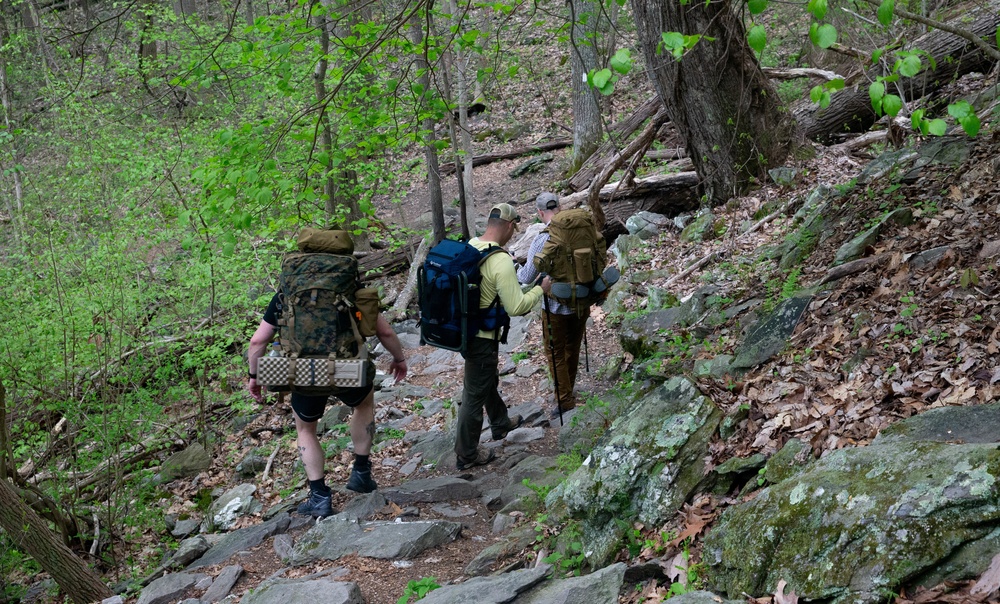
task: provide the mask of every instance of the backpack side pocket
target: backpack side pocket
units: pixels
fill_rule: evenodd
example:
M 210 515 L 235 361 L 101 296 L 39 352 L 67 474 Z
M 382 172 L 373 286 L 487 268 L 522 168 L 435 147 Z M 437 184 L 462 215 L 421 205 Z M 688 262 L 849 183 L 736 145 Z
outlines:
M 358 328 L 361 336 L 367 338 L 376 334 L 376 325 L 379 312 L 380 300 L 377 288 L 360 288 L 355 294 L 356 318 L 358 322 Z

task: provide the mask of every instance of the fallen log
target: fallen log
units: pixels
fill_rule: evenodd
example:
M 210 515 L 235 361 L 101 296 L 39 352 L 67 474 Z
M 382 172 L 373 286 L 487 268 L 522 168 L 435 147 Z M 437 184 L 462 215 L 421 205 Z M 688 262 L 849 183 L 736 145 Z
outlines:
M 484 165 L 498 161 L 518 158 L 527 155 L 561 149 L 572 145 L 572 140 L 566 138 L 515 149 L 507 152 L 498 152 L 475 156 L 472 162 L 473 167 Z M 447 162 L 440 165 L 440 175 L 449 175 L 455 172 L 455 166 L 454 162 Z
M 679 200 L 685 199 L 701 181 L 695 171 L 686 171 L 678 173 L 654 175 L 646 178 L 635 180 L 635 186 L 630 189 L 620 188 L 620 182 L 611 182 L 601 188 L 598 195 L 601 202 L 623 199 L 640 198 L 649 195 L 656 195 Z M 587 202 L 589 191 L 580 191 L 560 198 L 560 206 L 564 209 L 572 208 Z
M 936 29 L 918 38 L 906 46 L 907 50 L 922 50 L 932 57 L 936 68 L 927 68 L 912 78 L 902 78 L 896 83 L 890 85 L 887 92 L 900 93 L 906 103 L 935 92 L 959 76 L 975 71 L 988 72 L 994 63 L 993 59 L 976 44 L 966 38 L 951 32 Z M 877 76 L 887 75 L 880 66 L 871 69 L 858 81 L 863 83 L 833 93 L 829 107 L 820 108 L 815 103 L 803 101 L 794 106 L 792 112 L 804 136 L 810 139 L 825 142 L 834 133 L 867 131 L 878 118 L 871 105 L 866 82 L 874 81 Z M 965 23 L 971 17 L 967 13 L 949 23 L 949 27 L 969 31 L 976 37 L 993 36 L 1000 25 L 1000 15 L 995 9 L 975 12 L 971 15 L 972 23 Z
M 363 283 L 380 278 L 390 276 L 408 269 L 412 261 L 414 251 L 418 248 L 422 239 L 421 235 L 414 235 L 404 245 L 394 249 L 385 249 L 374 251 L 359 259 L 359 268 Z

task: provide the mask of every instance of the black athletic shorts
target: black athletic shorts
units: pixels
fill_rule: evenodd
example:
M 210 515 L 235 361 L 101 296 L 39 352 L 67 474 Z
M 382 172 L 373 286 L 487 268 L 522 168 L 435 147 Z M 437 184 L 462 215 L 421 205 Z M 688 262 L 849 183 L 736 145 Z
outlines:
M 329 396 L 325 395 L 309 395 L 292 392 L 291 397 L 291 404 L 294 411 L 299 418 L 306 422 L 316 422 L 324 415 Z M 362 403 L 373 390 L 373 385 L 340 388 L 332 395 L 349 407 L 355 407 Z

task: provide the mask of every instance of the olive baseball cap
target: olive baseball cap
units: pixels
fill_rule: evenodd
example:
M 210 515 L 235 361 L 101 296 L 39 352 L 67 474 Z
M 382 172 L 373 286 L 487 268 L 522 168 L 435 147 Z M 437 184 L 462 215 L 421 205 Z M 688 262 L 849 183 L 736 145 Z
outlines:
M 551 192 L 543 192 L 536 197 L 536 206 L 538 210 L 552 210 L 558 207 L 559 204 L 557 195 Z
M 508 222 L 512 222 L 516 223 L 520 221 L 520 217 L 514 207 L 506 203 L 501 203 L 492 207 L 489 214 L 489 218 L 498 218 Z

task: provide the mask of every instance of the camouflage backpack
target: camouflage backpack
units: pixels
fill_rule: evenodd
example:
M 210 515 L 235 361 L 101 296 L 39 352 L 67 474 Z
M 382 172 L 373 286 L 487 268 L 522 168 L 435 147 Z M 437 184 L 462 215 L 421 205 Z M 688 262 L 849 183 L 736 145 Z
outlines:
M 370 382 L 369 367 L 374 368 L 367 360 L 367 350 L 357 320 L 356 295 L 361 286 L 357 260 L 353 257 L 353 243 L 346 232 L 303 229 L 298 241 L 301 252 L 288 253 L 283 257 L 279 282 L 281 301 L 279 323 L 279 343 L 283 356 L 291 359 L 288 370 L 290 390 L 311 394 L 327 393 L 331 386 L 364 385 Z M 367 378 L 343 380 L 344 370 L 352 367 Z M 342 360 L 359 361 L 353 365 L 338 362 Z

